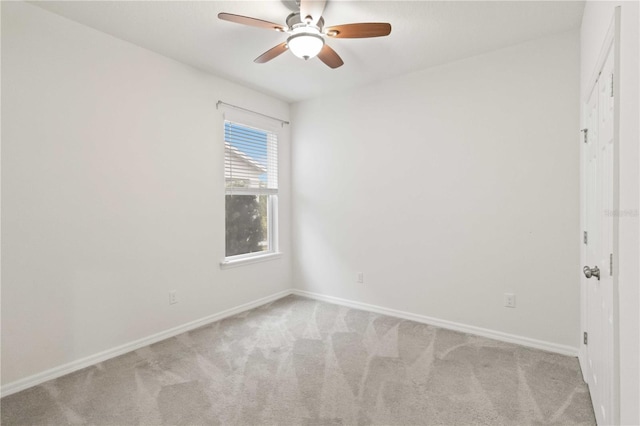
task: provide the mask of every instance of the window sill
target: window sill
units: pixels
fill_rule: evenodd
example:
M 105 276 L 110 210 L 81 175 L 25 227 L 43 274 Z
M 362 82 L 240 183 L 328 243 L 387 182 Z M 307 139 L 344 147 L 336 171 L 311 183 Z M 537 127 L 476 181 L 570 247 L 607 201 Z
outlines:
M 272 252 L 270 253 L 257 255 L 238 259 L 226 259 L 220 262 L 220 269 L 227 269 L 254 263 L 258 263 L 277 259 L 282 257 L 282 252 Z

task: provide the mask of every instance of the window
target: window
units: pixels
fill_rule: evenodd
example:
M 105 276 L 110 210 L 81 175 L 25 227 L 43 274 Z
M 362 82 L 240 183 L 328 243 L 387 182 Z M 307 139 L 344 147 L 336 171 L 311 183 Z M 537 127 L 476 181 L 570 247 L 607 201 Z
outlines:
M 277 253 L 277 206 L 278 186 L 277 135 L 273 132 L 226 120 L 224 124 L 225 165 L 225 261 L 248 258 L 269 253 Z

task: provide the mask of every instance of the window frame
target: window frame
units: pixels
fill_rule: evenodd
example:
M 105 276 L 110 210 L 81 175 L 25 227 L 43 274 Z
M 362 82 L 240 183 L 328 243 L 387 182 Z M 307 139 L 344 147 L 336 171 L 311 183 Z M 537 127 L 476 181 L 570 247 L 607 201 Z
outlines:
M 223 242 L 225 255 L 220 263 L 222 269 L 279 258 L 282 254 L 279 250 L 279 219 L 278 204 L 280 169 L 280 151 L 279 147 L 281 139 L 280 128 L 272 122 L 249 114 L 236 111 L 225 111 L 222 118 L 223 173 L 224 201 L 225 208 L 224 221 L 225 237 L 226 235 L 226 195 L 263 195 L 267 197 L 267 250 L 230 256 L 226 256 L 226 242 Z M 275 191 L 262 191 L 258 188 L 228 188 L 226 184 L 225 169 L 226 145 L 225 128 L 227 122 L 267 132 L 274 135 L 277 155 L 276 161 L 277 165 L 276 171 L 278 178 L 278 184 Z

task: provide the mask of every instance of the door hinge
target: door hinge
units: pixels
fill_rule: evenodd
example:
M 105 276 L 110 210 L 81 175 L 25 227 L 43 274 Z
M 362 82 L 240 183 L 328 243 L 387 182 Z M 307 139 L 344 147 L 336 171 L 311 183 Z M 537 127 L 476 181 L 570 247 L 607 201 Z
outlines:
M 583 332 L 583 344 L 586 345 L 588 344 L 588 334 L 587 332 Z
M 611 92 L 610 96 L 613 97 L 614 97 L 614 75 L 612 72 L 611 77 Z
M 581 128 L 581 132 L 583 132 L 583 141 L 584 143 L 588 143 L 588 129 L 586 128 L 582 129 Z
M 611 252 L 610 256 L 610 260 L 609 264 L 610 268 L 610 276 L 613 276 L 613 255 Z
M 585 245 L 588 244 L 588 233 L 589 232 L 585 231 L 583 233 L 583 242 Z

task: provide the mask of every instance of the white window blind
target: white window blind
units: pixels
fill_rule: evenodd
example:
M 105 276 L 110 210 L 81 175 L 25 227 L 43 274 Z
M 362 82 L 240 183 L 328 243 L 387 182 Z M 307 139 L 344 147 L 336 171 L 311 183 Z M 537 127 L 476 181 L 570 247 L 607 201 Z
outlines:
M 277 194 L 278 184 L 277 135 L 272 132 L 225 120 L 224 126 L 225 154 L 225 185 L 227 194 Z

